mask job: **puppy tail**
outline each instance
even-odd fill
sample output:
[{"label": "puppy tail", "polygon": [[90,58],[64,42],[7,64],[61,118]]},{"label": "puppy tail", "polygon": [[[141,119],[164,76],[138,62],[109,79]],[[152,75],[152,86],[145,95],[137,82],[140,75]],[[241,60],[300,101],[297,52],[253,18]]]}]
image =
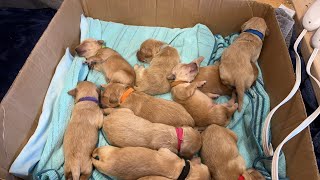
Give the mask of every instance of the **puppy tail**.
[{"label": "puppy tail", "polygon": [[243,102],[244,96],[245,88],[243,84],[244,83],[237,83],[236,86],[236,90],[238,102],[238,111],[240,112],[242,109]]}]

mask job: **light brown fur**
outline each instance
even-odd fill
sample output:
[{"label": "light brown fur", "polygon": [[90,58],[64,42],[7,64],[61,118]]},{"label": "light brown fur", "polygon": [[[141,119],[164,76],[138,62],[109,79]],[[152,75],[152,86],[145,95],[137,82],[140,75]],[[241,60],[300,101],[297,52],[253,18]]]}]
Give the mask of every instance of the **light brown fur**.
[{"label": "light brown fur", "polygon": [[145,68],[136,64],[134,68],[136,75],[136,82],[134,88],[138,91],[144,92],[150,95],[155,95],[162,94],[166,93],[170,91],[170,84],[166,77],[171,73],[172,68],[178,64],[180,60],[180,57],[177,50],[173,47],[169,46],[165,46],[165,43],[157,40],[152,39],[148,39],[142,43],[140,49],[137,53],[137,57],[139,61],[150,63],[150,68]]},{"label": "light brown fur", "polygon": [[98,99],[98,94],[96,86],[92,83],[87,81],[79,82],[76,88],[68,92],[71,95],[75,97],[75,101],[76,103],[73,109],[70,121],[65,132],[63,143],[63,147],[65,159],[65,163],[64,167],[66,179],[87,179],[91,176],[92,168],[91,155],[96,145],[98,138],[98,129],[102,126],[103,120],[103,114],[98,104],[94,102],[88,101],[84,101],[78,102],[79,99],[83,97],[88,96],[94,97]]},{"label": "light brown fur", "polygon": [[[159,123],[152,123],[149,121],[139,117],[134,114],[132,110],[126,108],[114,109],[109,108],[104,112],[108,111],[109,115],[105,117],[103,129],[108,138],[108,141],[113,145],[119,147],[145,147],[151,149],[157,150],[161,148],[166,148],[173,152],[177,154],[178,152],[178,141],[176,132],[175,127]],[[192,158],[192,156],[200,150],[202,144],[201,139],[200,133],[191,127],[183,127],[183,139],[179,155],[186,158]]]},{"label": "light brown fur", "polygon": [[140,178],[137,180],[172,180],[172,179],[160,176],[148,176]]},{"label": "light brown fur", "polygon": [[203,85],[207,82],[205,81],[191,82],[197,74],[199,70],[199,66],[204,57],[201,57],[186,65],[186,66],[190,66],[190,71],[186,73],[176,73],[180,66],[176,66],[173,70],[173,74],[175,74],[175,82],[181,81],[182,83],[177,85],[173,87],[171,91],[173,100],[184,106],[184,107],[190,114],[193,118],[197,127],[205,127],[211,124],[217,124],[223,126],[227,126],[229,123],[231,117],[235,111],[237,107],[237,103],[235,103],[233,97],[228,103],[222,104],[216,104],[211,100],[219,95],[215,94],[205,94],[196,88],[204,86]]},{"label": "light brown fur", "polygon": [[[119,148],[111,146],[106,146],[95,149],[92,155],[93,156],[92,160],[95,167],[99,171],[105,174],[117,177],[117,178],[125,180],[131,180],[136,179],[147,176],[161,176],[166,177],[172,179],[177,179],[181,172],[185,164],[184,160],[180,158],[169,150],[165,148],[162,148],[157,151],[141,147],[131,147]],[[210,175],[207,167],[196,160],[197,161],[191,160],[190,165],[190,170],[189,174],[186,179],[189,180],[210,180]],[[99,157],[99,160],[94,159]]]},{"label": "light brown fur", "polygon": [[107,47],[101,48],[104,42],[103,40],[85,39],[81,44],[77,46],[75,50],[79,56],[85,57],[87,60],[85,61],[88,65],[96,70],[104,73],[107,82],[116,82],[125,84],[133,86],[135,81],[135,73],[133,69],[130,65],[119,53],[112,49]]},{"label": "light brown fur", "polygon": [[[222,84],[219,73],[219,65],[212,65],[208,66],[202,67],[199,68],[199,72],[196,76],[193,81],[194,82],[206,81],[206,82],[203,86],[198,88],[201,92],[206,93],[216,94],[223,95],[232,95],[232,88],[229,87],[223,84]],[[176,75],[182,78],[181,80],[190,82],[189,81],[188,76],[184,76],[184,74],[189,74],[193,67],[188,64],[180,63],[173,69],[172,74],[168,76],[169,81],[170,80],[174,80]],[[196,62],[195,65],[193,66],[196,66]]]},{"label": "light brown fur", "polygon": [[[256,80],[258,75],[258,70],[255,64],[257,61],[261,51],[263,43],[261,39],[257,36],[247,32],[242,32],[236,40],[226,49],[224,51],[221,58],[220,67],[220,77],[223,83],[224,84],[236,88],[238,99],[239,106],[238,108],[239,112],[242,109],[244,94],[245,91],[249,89]],[[267,26],[263,18],[254,17],[242,25],[242,31],[249,29],[257,30],[266,35],[268,30]]]},{"label": "light brown fur", "polygon": [[238,151],[237,144],[237,135],[229,129],[219,126],[213,124],[206,128],[206,130],[201,134],[203,139],[203,145],[201,149],[201,156],[204,163],[208,166],[213,180],[237,180],[240,175],[244,176],[246,180],[264,180],[265,178],[257,171],[253,169],[246,170],[245,161]]},{"label": "light brown fur", "polygon": [[120,103],[120,99],[122,95],[129,87],[125,85],[118,83],[110,83],[107,85],[102,85],[104,88],[101,99],[101,103],[103,107],[115,107],[119,106],[122,108],[128,108],[132,110],[134,114],[138,116],[148,120],[154,123],[161,123],[169,125],[176,127],[187,126],[194,127],[194,120],[186,110],[179,104],[175,102],[166,100],[148,95],[142,92],[135,91],[131,93],[123,103]]}]

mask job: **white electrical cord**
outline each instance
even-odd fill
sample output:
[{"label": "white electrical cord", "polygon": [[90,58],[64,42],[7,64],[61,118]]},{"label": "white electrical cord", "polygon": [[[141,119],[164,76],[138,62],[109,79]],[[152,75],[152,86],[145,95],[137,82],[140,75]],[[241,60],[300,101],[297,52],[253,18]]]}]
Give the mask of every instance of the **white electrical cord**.
[{"label": "white electrical cord", "polygon": [[[274,180],[278,180],[278,164],[280,152],[284,144],[290,140],[293,137],[302,131],[312,123],[317,117],[320,113],[320,106],[309,116],[297,127],[282,141],[276,149],[273,156],[272,163],[272,179]],[[320,82],[311,74],[310,70],[313,63],[319,50],[320,49],[315,48],[309,59],[308,63],[307,64],[306,70],[310,77],[316,82],[320,89]]]},{"label": "white electrical cord", "polygon": [[295,71],[296,75],[296,80],[293,88],[291,91],[284,100],[280,102],[277,106],[272,109],[267,116],[266,119],[263,129],[262,134],[263,138],[262,136],[263,149],[264,153],[267,157],[269,157],[273,155],[273,149],[272,145],[269,141],[269,131],[271,120],[271,119],[274,114],[280,107],[291,99],[295,94],[299,88],[301,81],[301,60],[299,55],[297,51],[298,46],[307,31],[308,30],[304,29],[299,36],[295,42],[294,46],[294,50],[296,54],[296,67]]}]

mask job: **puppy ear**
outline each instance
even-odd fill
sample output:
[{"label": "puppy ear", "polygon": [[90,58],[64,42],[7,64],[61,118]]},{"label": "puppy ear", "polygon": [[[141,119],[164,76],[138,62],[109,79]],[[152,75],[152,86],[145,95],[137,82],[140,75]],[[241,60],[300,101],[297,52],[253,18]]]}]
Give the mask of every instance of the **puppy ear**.
[{"label": "puppy ear", "polygon": [[195,163],[196,164],[201,164],[201,160],[200,157],[196,157],[192,159],[191,162]]},{"label": "puppy ear", "polygon": [[101,92],[100,88],[96,88],[96,92],[98,93],[99,96],[101,93]]},{"label": "puppy ear", "polygon": [[105,44],[104,43],[104,40],[98,40],[97,42],[101,45]]},{"label": "puppy ear", "polygon": [[190,70],[190,73],[194,72],[198,72],[198,64],[194,62],[193,62],[188,65]]},{"label": "puppy ear", "polygon": [[204,58],[205,57],[201,56],[200,57],[193,60],[192,62],[196,63],[199,67],[201,63],[204,59]]},{"label": "puppy ear", "polygon": [[270,31],[268,27],[267,28],[265,34],[265,36],[269,36]]},{"label": "puppy ear", "polygon": [[241,27],[241,31],[244,31],[248,23],[248,21],[244,23]]},{"label": "puppy ear", "polygon": [[69,91],[68,90],[68,94],[74,97],[75,97],[77,93],[77,89],[75,88],[73,89]]},{"label": "puppy ear", "polygon": [[175,80],[175,75],[173,74],[171,74],[167,76],[167,79],[170,80]]}]

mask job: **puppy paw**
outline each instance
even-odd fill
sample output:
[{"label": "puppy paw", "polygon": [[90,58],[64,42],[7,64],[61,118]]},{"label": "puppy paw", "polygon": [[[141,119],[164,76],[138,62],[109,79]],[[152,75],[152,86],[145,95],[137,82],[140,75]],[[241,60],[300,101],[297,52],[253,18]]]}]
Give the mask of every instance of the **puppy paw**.
[{"label": "puppy paw", "polygon": [[207,93],[206,94],[207,96],[211,98],[215,99],[221,96],[219,94]]},{"label": "puppy paw", "polygon": [[206,84],[206,81],[199,81],[201,82],[197,82],[197,87],[201,87]]},{"label": "puppy paw", "polygon": [[139,65],[137,64],[134,65],[134,70],[135,70],[139,69]]}]

